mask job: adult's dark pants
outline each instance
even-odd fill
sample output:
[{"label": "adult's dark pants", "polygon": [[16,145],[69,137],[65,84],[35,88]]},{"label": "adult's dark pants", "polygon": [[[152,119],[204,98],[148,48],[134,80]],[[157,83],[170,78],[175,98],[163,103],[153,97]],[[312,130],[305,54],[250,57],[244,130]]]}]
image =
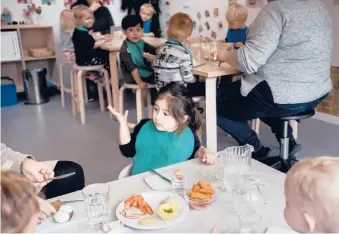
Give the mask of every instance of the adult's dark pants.
[{"label": "adult's dark pants", "polygon": [[47,199],[73,192],[83,189],[85,185],[85,181],[84,174],[82,167],[78,164],[74,162],[70,161],[58,161],[54,169],[54,173],[56,177],[57,176],[73,172],[76,172],[75,175],[63,179],[55,180],[54,180],[46,185],[43,190],[46,198]]},{"label": "adult's dark pants", "polygon": [[[313,110],[328,94],[308,103],[290,104],[275,104],[273,98],[271,90],[266,80],[260,83],[245,97],[240,92],[241,81],[235,81],[218,90],[217,99],[217,122],[218,126],[228,133],[241,145],[250,144],[257,151],[262,145],[255,131],[250,128],[248,121],[258,118],[269,126],[279,142],[282,136],[283,130],[283,121],[275,117],[289,116],[304,112],[308,110]],[[291,126],[289,124],[288,133],[289,141],[295,141],[292,132]]]}]

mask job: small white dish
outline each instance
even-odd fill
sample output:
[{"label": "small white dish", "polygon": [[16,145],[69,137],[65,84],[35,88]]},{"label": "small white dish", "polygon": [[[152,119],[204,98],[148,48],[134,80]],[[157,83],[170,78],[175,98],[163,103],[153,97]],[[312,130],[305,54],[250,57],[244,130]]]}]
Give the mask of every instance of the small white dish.
[{"label": "small white dish", "polygon": [[[145,176],[144,180],[148,186],[152,189],[156,191],[167,191],[171,189],[172,187],[172,185],[158,176],[159,175],[154,175],[146,177]],[[165,174],[164,176],[166,176]]]}]

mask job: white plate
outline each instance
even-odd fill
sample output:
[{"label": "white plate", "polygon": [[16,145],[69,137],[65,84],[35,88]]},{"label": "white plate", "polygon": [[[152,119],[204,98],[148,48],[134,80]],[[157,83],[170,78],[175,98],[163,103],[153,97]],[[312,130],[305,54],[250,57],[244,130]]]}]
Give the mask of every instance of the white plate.
[{"label": "white plate", "polygon": [[[144,197],[144,199],[152,208],[154,213],[152,216],[148,215],[146,215],[138,219],[128,219],[121,215],[121,212],[124,208],[124,200],[119,204],[116,210],[116,216],[123,224],[132,228],[143,230],[154,230],[166,228],[173,226],[184,220],[187,216],[189,212],[189,207],[185,200],[177,195],[169,192],[147,192],[139,194]],[[161,202],[167,198],[172,196],[181,209],[181,214],[175,220],[171,221],[164,221],[160,219],[157,214],[157,210]],[[139,220],[146,217],[151,217],[153,216],[159,219],[158,224],[154,225],[147,226],[139,224]]]},{"label": "white plate", "polygon": [[[152,175],[154,176],[149,176],[144,178],[144,180],[149,187],[154,190],[159,191],[164,191],[168,190],[172,188],[171,184],[165,181],[157,175]],[[165,174],[164,176],[166,176]]]}]

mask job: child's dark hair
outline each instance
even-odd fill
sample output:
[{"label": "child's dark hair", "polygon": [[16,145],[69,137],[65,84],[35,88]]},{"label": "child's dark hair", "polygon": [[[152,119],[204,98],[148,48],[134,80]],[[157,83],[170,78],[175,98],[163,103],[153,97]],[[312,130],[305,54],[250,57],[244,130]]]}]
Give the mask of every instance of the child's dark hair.
[{"label": "child's dark hair", "polygon": [[140,27],[143,28],[143,22],[139,15],[128,15],[124,17],[122,21],[122,28],[123,30],[127,30],[128,28],[138,26],[136,25],[140,24]]},{"label": "child's dark hair", "polygon": [[[196,110],[195,104],[192,99],[188,94],[187,88],[182,84],[176,82],[172,82],[160,89],[158,93],[157,99],[166,99],[168,103],[168,108],[171,115],[179,124],[179,135],[184,129],[184,128],[188,126],[195,131],[199,131],[201,127],[202,123],[201,115],[197,109]],[[183,123],[184,116],[186,115],[189,117],[187,121]]]}]

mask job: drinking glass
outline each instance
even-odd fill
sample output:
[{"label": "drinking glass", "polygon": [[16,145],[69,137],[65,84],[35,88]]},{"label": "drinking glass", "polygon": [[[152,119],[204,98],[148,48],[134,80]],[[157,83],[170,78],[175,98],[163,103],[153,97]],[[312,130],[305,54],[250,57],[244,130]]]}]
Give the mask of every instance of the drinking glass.
[{"label": "drinking glass", "polygon": [[107,224],[109,215],[108,213],[109,191],[109,186],[105,184],[91,184],[93,185],[86,186],[82,191],[84,198],[87,214],[88,219],[90,227],[94,229],[101,229],[106,222]]}]

